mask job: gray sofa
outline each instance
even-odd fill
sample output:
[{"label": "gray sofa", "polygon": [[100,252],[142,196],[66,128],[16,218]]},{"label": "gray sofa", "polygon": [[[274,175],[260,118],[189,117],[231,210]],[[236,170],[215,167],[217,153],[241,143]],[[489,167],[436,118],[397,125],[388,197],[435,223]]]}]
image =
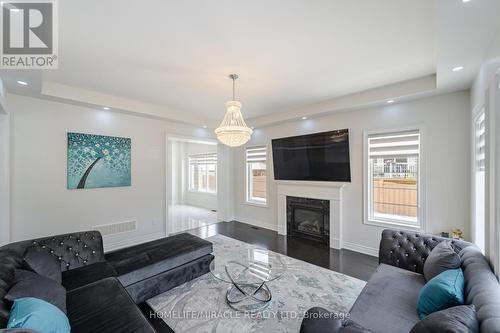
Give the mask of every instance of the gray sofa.
[{"label": "gray sofa", "polygon": [[87,332],[103,333],[156,332],[137,305],[145,300],[208,272],[210,263],[213,259],[211,243],[190,234],[184,233],[104,254],[101,234],[96,231],[85,231],[13,243],[0,247],[0,330],[5,327],[9,314],[10,304],[3,298],[16,282],[16,273],[23,269],[23,255],[28,248],[32,247],[56,257],[60,263],[62,275],[62,284],[66,290],[66,307],[72,333]]},{"label": "gray sofa", "polygon": [[[419,320],[417,312],[417,302],[419,291],[424,285],[426,281],[423,275],[423,267],[426,259],[431,251],[437,244],[446,239],[439,237],[418,233],[390,230],[383,230],[379,251],[379,266],[368,282],[351,309],[349,320],[339,320],[334,316],[327,316],[327,309],[317,308],[310,309],[302,323],[301,333],[342,332],[408,333]],[[460,253],[465,281],[465,304],[474,304],[481,333],[500,332],[500,285],[487,260],[476,246],[467,242],[453,240],[453,245],[456,251]]]}]

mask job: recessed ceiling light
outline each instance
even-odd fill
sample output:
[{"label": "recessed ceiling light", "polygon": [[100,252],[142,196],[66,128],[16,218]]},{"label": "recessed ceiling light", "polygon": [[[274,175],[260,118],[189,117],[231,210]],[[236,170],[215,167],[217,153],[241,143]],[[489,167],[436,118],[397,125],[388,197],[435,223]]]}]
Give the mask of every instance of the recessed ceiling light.
[{"label": "recessed ceiling light", "polygon": [[303,120],[309,119],[305,116],[301,117],[302,121]]},{"label": "recessed ceiling light", "polygon": [[18,84],[26,86],[28,85],[28,83],[24,81],[17,81]]},{"label": "recessed ceiling light", "polygon": [[454,67],[452,70],[453,72],[457,72],[462,70],[465,68],[462,66],[456,66],[458,67]]},{"label": "recessed ceiling light", "polygon": [[462,0],[463,3],[466,3],[472,1],[470,0]]},{"label": "recessed ceiling light", "polygon": [[390,104],[394,103],[395,101],[391,99],[392,100],[388,100],[387,103]]},{"label": "recessed ceiling light", "polygon": [[207,125],[205,125],[201,126],[205,129],[207,128]]},{"label": "recessed ceiling light", "polygon": [[104,110],[110,110],[110,108],[108,107],[103,107]]}]

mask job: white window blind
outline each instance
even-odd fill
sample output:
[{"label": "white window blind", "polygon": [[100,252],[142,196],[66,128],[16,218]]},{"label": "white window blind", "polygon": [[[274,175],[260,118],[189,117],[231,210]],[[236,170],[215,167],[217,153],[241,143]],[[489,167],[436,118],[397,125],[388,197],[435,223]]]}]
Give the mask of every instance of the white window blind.
[{"label": "white window blind", "polygon": [[386,134],[379,134],[369,135],[368,139],[369,153],[369,157],[389,157],[393,158],[418,156],[420,149],[420,135],[418,130],[410,131]]},{"label": "white window blind", "polygon": [[201,154],[194,154],[189,156],[189,162],[191,165],[210,164],[217,164],[217,153],[205,153]]},{"label": "white window blind", "polygon": [[267,147],[263,146],[261,147],[257,147],[247,148],[246,151],[246,159],[247,163],[254,162],[266,162],[266,148]]},{"label": "white window blind", "polygon": [[476,120],[475,125],[475,133],[476,137],[475,144],[476,142],[475,153],[475,159],[477,171],[485,171],[485,114],[483,111]]}]

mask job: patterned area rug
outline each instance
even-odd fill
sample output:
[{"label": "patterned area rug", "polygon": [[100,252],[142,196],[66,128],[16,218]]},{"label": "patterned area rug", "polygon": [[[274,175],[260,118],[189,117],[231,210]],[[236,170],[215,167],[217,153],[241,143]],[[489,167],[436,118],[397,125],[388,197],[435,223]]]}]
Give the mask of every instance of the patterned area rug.
[{"label": "patterned area rug", "polygon": [[[157,296],[147,301],[158,317],[163,319],[176,333],[189,332],[209,332],[216,333],[236,332],[240,333],[253,332],[298,332],[304,314],[310,307],[319,306],[341,315],[347,313],[350,309],[366,283],[358,279],[295,259],[281,254],[282,261],[287,264],[287,270],[283,276],[278,279],[267,284],[272,293],[272,300],[266,309],[255,313],[238,312],[232,309],[226,304],[225,295],[230,285],[217,279],[209,273]],[[235,258],[246,255],[247,251],[255,246],[221,235],[217,235],[206,239],[214,244],[214,254],[217,258],[226,257]]]}]

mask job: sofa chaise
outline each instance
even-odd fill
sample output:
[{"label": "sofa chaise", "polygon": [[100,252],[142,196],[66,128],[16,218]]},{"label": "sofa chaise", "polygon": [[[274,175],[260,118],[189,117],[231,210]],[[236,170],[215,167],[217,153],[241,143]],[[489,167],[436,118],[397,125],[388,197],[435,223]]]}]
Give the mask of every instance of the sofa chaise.
[{"label": "sofa chaise", "polygon": [[[379,266],[351,308],[349,320],[338,320],[335,315],[328,316],[329,312],[325,309],[316,307],[309,310],[302,323],[301,333],[309,333],[366,332],[389,333],[408,333],[419,320],[417,312],[417,303],[419,292],[426,282],[423,274],[424,264],[432,249],[438,244],[447,239],[421,233],[390,230],[383,230],[379,250]],[[480,333],[489,333],[500,332],[500,285],[486,258],[476,246],[469,242],[452,240],[452,245],[460,255],[461,265],[465,281],[465,303],[474,305]]]},{"label": "sofa chaise", "polygon": [[98,333],[103,332],[115,333],[126,332],[156,332],[137,305],[152,297],[204,274],[209,271],[209,265],[212,260],[212,244],[191,234],[184,233],[107,253],[104,253],[102,235],[97,231],[86,231],[11,243],[0,248],[0,329],[6,327],[11,304],[3,299],[13,284],[16,270],[23,268],[23,254],[31,247],[55,257],[60,261],[62,276],[62,284],[66,290],[66,304],[67,314],[73,333],[86,332]]}]

